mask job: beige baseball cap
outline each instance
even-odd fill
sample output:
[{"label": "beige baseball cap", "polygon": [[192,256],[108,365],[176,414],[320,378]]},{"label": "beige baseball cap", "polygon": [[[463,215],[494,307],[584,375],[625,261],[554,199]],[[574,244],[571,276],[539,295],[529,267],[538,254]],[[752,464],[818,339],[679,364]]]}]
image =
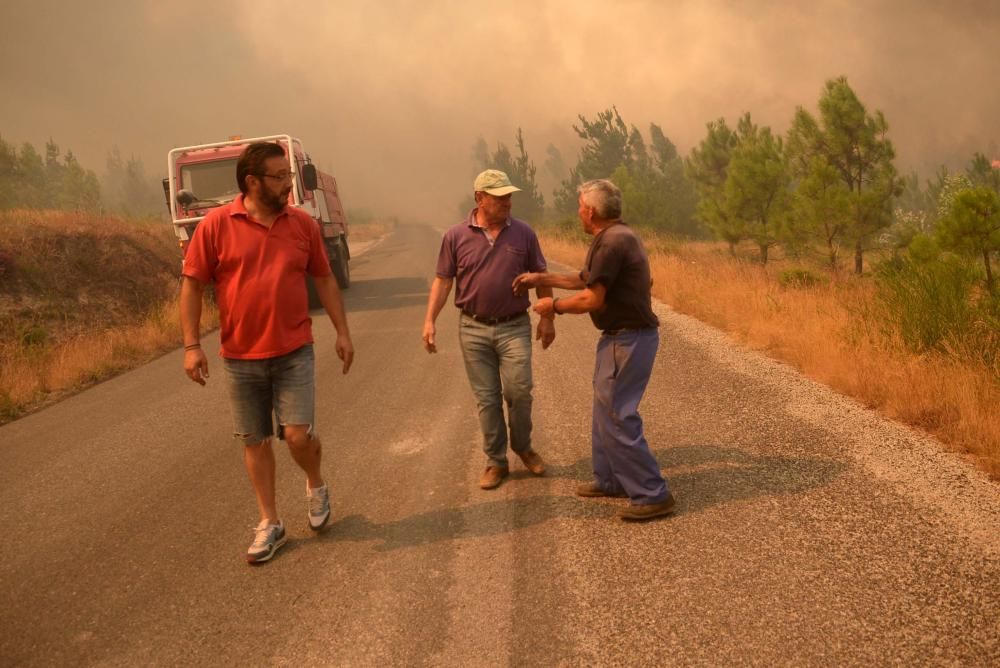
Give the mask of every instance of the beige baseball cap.
[{"label": "beige baseball cap", "polygon": [[485,192],[494,196],[501,196],[522,190],[512,185],[509,178],[506,173],[493,169],[489,169],[480,173],[476,178],[474,184],[474,192]]}]

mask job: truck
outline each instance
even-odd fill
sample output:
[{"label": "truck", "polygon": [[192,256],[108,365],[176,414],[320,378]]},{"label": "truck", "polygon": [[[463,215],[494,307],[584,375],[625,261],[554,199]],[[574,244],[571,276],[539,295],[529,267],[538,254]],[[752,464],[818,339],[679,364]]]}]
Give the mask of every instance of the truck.
[{"label": "truck", "polygon": [[[350,287],[348,225],[336,180],[333,176],[318,170],[299,139],[285,134],[250,138],[232,137],[225,141],[174,148],[167,153],[167,177],[163,179],[163,187],[172,224],[182,253],[185,251],[197,225],[211,209],[231,202],[241,193],[236,180],[236,164],[239,156],[246,146],[255,142],[275,142],[283,147],[289,159],[293,182],[288,203],[307,212],[319,225],[334,276],[342,290]],[[318,305],[314,288],[309,280],[310,306]]]}]

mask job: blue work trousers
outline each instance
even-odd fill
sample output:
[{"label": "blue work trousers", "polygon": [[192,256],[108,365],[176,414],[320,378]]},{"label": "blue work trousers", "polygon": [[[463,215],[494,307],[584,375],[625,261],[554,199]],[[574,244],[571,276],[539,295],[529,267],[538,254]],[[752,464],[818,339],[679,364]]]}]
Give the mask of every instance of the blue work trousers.
[{"label": "blue work trousers", "polygon": [[506,404],[509,427],[509,444],[515,452],[524,453],[531,449],[532,412],[531,323],[528,315],[495,325],[482,324],[464,314],[460,316],[459,337],[468,379],[477,401],[480,425],[484,441],[484,451],[491,465],[507,468],[508,426],[504,416],[504,404]]},{"label": "blue work trousers", "polygon": [[634,504],[662,503],[667,498],[668,486],[643,434],[643,425],[638,408],[651,374],[659,343],[658,329],[622,330],[615,334],[605,334],[598,340],[593,385],[592,452],[593,470],[597,484],[611,495],[625,492]]}]

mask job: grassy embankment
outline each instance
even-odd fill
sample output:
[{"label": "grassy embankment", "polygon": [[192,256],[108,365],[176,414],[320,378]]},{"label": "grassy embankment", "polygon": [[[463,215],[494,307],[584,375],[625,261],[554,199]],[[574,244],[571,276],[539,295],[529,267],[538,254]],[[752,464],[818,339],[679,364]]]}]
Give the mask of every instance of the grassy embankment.
[{"label": "grassy embankment", "polygon": [[[0,425],[80,389],[147,362],[181,344],[178,295],[180,253],[170,226],[157,219],[128,220],[116,216],[50,211],[0,211]],[[355,243],[373,240],[387,233],[396,224],[372,219],[350,227],[350,240]],[[217,311],[208,301],[203,310],[203,330],[217,327]]]},{"label": "grassy embankment", "polygon": [[[181,343],[178,304],[179,252],[170,226],[156,219],[126,220],[115,216],[49,211],[0,211],[0,425],[77,390],[147,362]],[[214,309],[206,307],[204,326],[209,329],[217,324]]]},{"label": "grassy embankment", "polygon": [[[817,285],[794,285],[780,280],[781,272],[804,264],[781,258],[763,267],[757,262],[733,260],[724,246],[712,243],[676,243],[644,236],[650,252],[655,297],[681,313],[688,314],[725,331],[742,343],[795,366],[808,376],[854,398],[888,416],[931,433],[1000,480],[1000,371],[957,354],[940,353],[917,355],[907,352],[895,337],[873,318],[878,311],[872,278],[808,267],[810,274],[824,277]],[[542,244],[548,258],[576,267],[582,266],[587,244],[579,238],[542,233]]]}]

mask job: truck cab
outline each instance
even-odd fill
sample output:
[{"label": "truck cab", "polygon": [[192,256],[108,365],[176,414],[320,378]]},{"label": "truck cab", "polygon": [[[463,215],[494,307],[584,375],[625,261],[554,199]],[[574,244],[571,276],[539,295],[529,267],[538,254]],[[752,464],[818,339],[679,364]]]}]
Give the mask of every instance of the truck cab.
[{"label": "truck cab", "polygon": [[304,149],[301,141],[288,134],[245,139],[235,138],[221,142],[174,148],[168,152],[168,176],[162,181],[174,231],[183,253],[197,225],[211,209],[232,202],[240,193],[236,178],[236,163],[245,146],[255,142],[275,142],[283,147],[289,159],[293,180],[293,186],[287,203],[306,211],[319,225],[334,276],[342,289],[350,286],[348,226],[335,177],[317,169]]}]

